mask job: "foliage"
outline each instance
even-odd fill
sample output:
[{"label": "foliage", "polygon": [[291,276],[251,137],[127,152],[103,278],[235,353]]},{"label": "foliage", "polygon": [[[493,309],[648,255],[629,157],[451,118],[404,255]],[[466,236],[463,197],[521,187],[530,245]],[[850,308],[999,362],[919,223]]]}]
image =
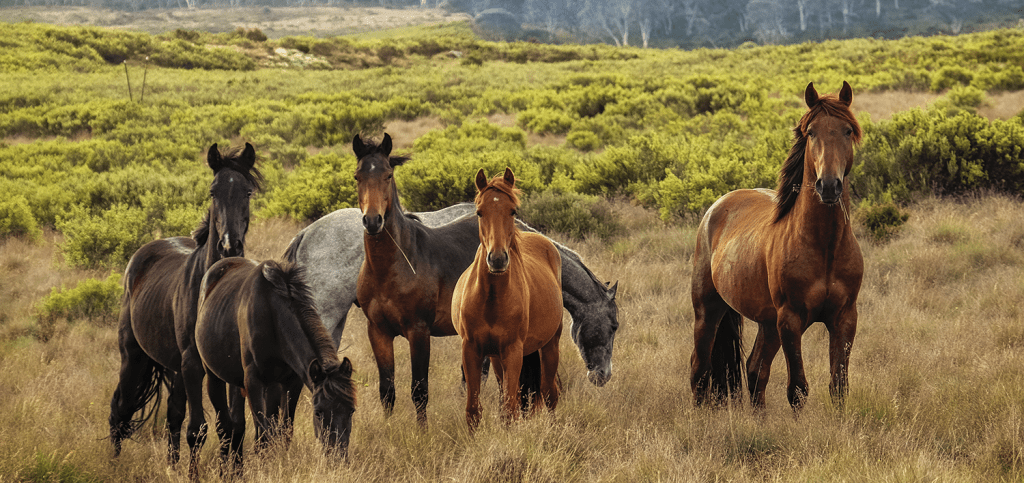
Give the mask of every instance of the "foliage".
[{"label": "foliage", "polygon": [[580,240],[590,236],[595,236],[602,239],[608,239],[618,234],[622,229],[611,210],[609,202],[603,198],[575,193],[563,193],[549,189],[526,198],[522,204],[519,214],[527,223],[542,232],[556,232]]},{"label": "foliage", "polygon": [[882,242],[890,240],[896,237],[902,227],[907,221],[910,215],[893,202],[891,196],[883,196],[880,202],[876,202],[866,199],[861,202],[856,211],[856,216],[868,230],[875,242]]},{"label": "foliage", "polygon": [[355,171],[355,160],[353,156],[340,156],[332,153],[311,156],[280,185],[267,194],[263,210],[259,212],[261,217],[270,217],[286,215],[296,219],[313,221],[336,210],[349,207],[358,207],[358,202],[355,183],[352,175]]},{"label": "foliage", "polygon": [[120,305],[120,300],[122,292],[121,275],[115,272],[110,274],[106,280],[87,279],[68,289],[54,287],[49,295],[43,298],[37,305],[39,332],[37,336],[44,341],[48,340],[59,331],[59,322],[63,321],[69,324],[84,319],[91,323],[111,327],[116,326]]},{"label": "foliage", "polygon": [[64,234],[65,238],[60,247],[66,263],[75,267],[92,268],[104,266],[120,267],[125,265],[132,254],[151,238],[150,232],[146,229],[146,216],[142,209],[121,204],[117,204],[110,209],[95,214],[80,205],[75,205],[66,216],[58,216],[56,228]]},{"label": "foliage", "polygon": [[17,195],[11,198],[0,200],[0,239],[12,236],[23,236],[33,240],[40,240],[42,233],[33,215],[26,199],[23,196]]}]

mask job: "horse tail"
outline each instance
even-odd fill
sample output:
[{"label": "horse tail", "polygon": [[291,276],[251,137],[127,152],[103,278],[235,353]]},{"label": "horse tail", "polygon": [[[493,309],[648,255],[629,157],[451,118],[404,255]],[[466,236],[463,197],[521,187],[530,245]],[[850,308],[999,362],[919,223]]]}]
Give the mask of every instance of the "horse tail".
[{"label": "horse tail", "polygon": [[110,428],[110,437],[115,449],[115,456],[120,453],[122,441],[131,437],[159,408],[161,387],[169,383],[166,370],[144,352],[135,337],[131,325],[129,304],[123,304],[119,322],[119,347],[122,358],[118,384],[110,401],[111,411],[108,421]]},{"label": "horse tail", "polygon": [[713,348],[711,354],[711,393],[721,398],[729,397],[742,399],[743,361],[742,332],[743,317],[732,308],[728,308],[718,327]]},{"label": "horse tail", "polygon": [[284,260],[288,262],[295,263],[297,260],[297,251],[303,240],[305,231],[301,231],[296,235],[294,236],[286,250],[284,254]]},{"label": "horse tail", "polygon": [[[292,262],[287,262],[282,265],[272,261],[267,261],[262,263],[261,275],[272,287],[273,291],[286,300],[299,323],[305,335],[317,354],[317,358],[323,366],[336,365],[340,364],[333,342],[324,325],[316,309],[311,290],[305,280],[305,269]],[[292,247],[298,244],[294,240]]]}]

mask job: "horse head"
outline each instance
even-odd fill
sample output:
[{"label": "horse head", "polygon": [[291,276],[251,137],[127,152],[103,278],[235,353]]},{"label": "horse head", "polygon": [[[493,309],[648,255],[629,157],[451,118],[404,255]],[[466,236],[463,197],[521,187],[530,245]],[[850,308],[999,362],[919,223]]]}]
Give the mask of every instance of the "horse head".
[{"label": "horse head", "polygon": [[813,186],[821,202],[827,205],[833,205],[839,203],[844,190],[844,181],[853,166],[853,144],[860,141],[861,133],[859,125],[849,108],[853,100],[852,88],[845,80],[838,96],[820,96],[814,88],[813,83],[809,83],[805,91],[805,101],[809,111],[801,120],[799,129],[806,140],[804,151],[805,169],[804,182],[814,179]]},{"label": "horse head", "polygon": [[353,369],[350,361],[346,356],[341,363],[334,362],[322,365],[319,360],[313,360],[309,368],[309,376],[314,386],[312,399],[314,414],[314,432],[329,453],[337,451],[340,456],[347,457],[347,450],[350,438],[352,425],[352,416],[355,410],[355,386],[351,377]]},{"label": "horse head", "polygon": [[210,188],[211,206],[209,212],[209,229],[216,247],[221,257],[244,256],[244,243],[249,225],[250,207],[250,199],[254,191],[259,189],[261,177],[255,166],[255,150],[251,144],[247,143],[239,153],[222,156],[216,144],[211,145],[207,158],[207,164],[214,172],[215,176]]},{"label": "horse head", "polygon": [[479,223],[479,236],[481,245],[485,251],[488,269],[491,274],[503,274],[508,270],[510,263],[509,251],[513,246],[516,233],[515,218],[519,204],[518,194],[519,190],[515,188],[515,177],[511,169],[506,168],[504,174],[488,181],[482,168],[477,174],[475,181],[478,192],[475,201]]},{"label": "horse head", "polygon": [[393,209],[399,207],[397,189],[394,179],[394,168],[404,163],[409,158],[399,157],[391,157],[392,141],[386,132],[380,145],[363,141],[357,133],[353,140],[353,150],[357,158],[355,178],[357,182],[357,192],[360,209],[363,215],[363,224],[366,234],[377,235],[383,230],[384,224]]},{"label": "horse head", "polygon": [[574,319],[570,327],[570,334],[577,346],[586,365],[590,382],[599,387],[604,386],[610,379],[612,375],[612,353],[615,335],[619,326],[617,318],[617,304],[614,299],[617,292],[617,282],[606,290],[605,295],[602,301],[587,305],[585,315],[589,321],[585,324],[579,323]]}]

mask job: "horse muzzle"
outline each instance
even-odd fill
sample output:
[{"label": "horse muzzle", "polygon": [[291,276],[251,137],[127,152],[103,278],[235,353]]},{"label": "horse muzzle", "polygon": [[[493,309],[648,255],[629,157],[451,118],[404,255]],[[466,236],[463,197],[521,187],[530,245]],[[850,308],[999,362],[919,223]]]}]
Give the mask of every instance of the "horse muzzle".
[{"label": "horse muzzle", "polygon": [[843,184],[841,178],[824,179],[820,178],[815,181],[815,191],[823,204],[832,205],[839,203],[841,201],[841,197],[843,190]]},{"label": "horse muzzle", "polygon": [[366,233],[376,236],[383,230],[383,224],[384,220],[382,216],[378,214],[376,215],[364,215],[362,221]]},{"label": "horse muzzle", "polygon": [[502,251],[498,252],[488,252],[486,259],[487,266],[490,273],[498,275],[506,273],[509,267],[509,257],[507,251]]},{"label": "horse muzzle", "polygon": [[225,234],[218,245],[220,255],[225,258],[230,257],[239,257],[244,256],[244,239],[240,238],[231,238],[229,235]]},{"label": "horse muzzle", "polygon": [[588,378],[591,383],[598,387],[603,387],[610,379],[612,375],[611,365],[609,364],[599,368],[588,371]]}]

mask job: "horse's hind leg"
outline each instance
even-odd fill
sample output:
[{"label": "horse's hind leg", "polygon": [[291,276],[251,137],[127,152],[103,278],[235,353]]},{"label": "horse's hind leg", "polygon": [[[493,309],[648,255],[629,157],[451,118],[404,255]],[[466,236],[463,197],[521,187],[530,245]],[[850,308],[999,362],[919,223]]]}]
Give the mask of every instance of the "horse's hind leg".
[{"label": "horse's hind leg", "polygon": [[519,379],[520,389],[520,399],[521,409],[524,414],[530,413],[532,408],[535,408],[538,403],[543,404],[539,398],[541,393],[543,369],[542,371],[541,351],[537,351],[524,356]]},{"label": "horse's hind leg", "polygon": [[136,340],[131,326],[128,310],[123,309],[119,323],[119,350],[121,357],[121,364],[119,372],[119,379],[110,403],[111,411],[108,421],[110,428],[110,438],[114,448],[114,457],[119,456],[122,448],[122,441],[130,437],[140,424],[133,419],[136,412],[145,411],[147,405],[154,397],[158,398],[161,387],[164,383],[164,369],[146,354]]},{"label": "horse's hind leg", "polygon": [[560,390],[556,381],[558,367],[560,355],[559,350],[559,344],[561,332],[561,325],[552,338],[540,351],[541,365],[541,379],[540,392],[541,400],[552,412],[559,402]]},{"label": "horse's hind leg", "polygon": [[770,375],[772,364],[781,346],[778,330],[774,322],[767,322],[759,325],[759,329],[754,344],[747,362],[747,378],[751,404],[754,408],[765,408],[765,391]]},{"label": "horse's hind leg", "polygon": [[208,396],[215,412],[215,419],[216,429],[220,442],[220,456],[222,464],[227,464],[231,462],[231,454],[234,444],[233,439],[235,435],[230,413],[229,404],[227,397],[225,383],[214,375],[207,373],[206,383]]},{"label": "horse's hind leg", "polygon": [[184,388],[184,381],[180,372],[176,371],[171,377],[171,382],[169,388],[167,416],[166,426],[168,433],[168,460],[169,464],[174,465],[178,462],[180,453],[180,438],[181,428],[185,417],[187,402],[186,394]]},{"label": "horse's hind leg", "polygon": [[195,482],[198,478],[198,464],[201,450],[205,443],[207,434],[207,426],[203,406],[203,397],[202,390],[203,382],[206,372],[195,345],[185,350],[182,354],[182,364],[180,373],[182,376],[189,409],[189,422],[186,434],[186,439],[190,450],[189,459],[189,478]]},{"label": "horse's hind leg", "polygon": [[708,293],[702,293],[695,282],[692,296],[695,315],[694,330],[694,348],[691,358],[691,376],[690,381],[695,405],[700,406],[721,401],[725,395],[715,391],[724,385],[715,380],[715,374],[722,372],[714,367],[716,356],[714,349],[722,342],[716,340],[719,334],[721,322],[727,311],[731,310],[718,293],[712,287]]}]

